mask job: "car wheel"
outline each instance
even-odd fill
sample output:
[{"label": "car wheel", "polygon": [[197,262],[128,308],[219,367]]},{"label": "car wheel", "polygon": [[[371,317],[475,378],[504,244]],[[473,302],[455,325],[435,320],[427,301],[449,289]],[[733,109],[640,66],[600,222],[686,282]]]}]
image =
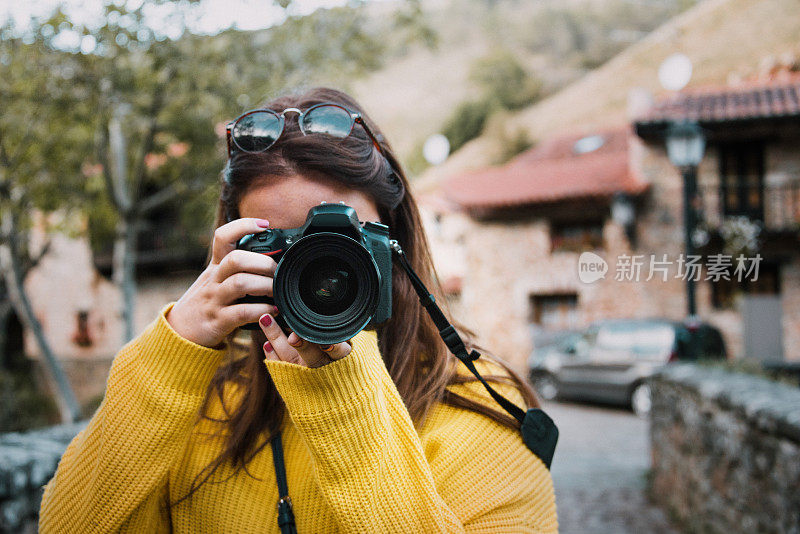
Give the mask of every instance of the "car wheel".
[{"label": "car wheel", "polygon": [[649,385],[645,383],[639,383],[632,391],[630,400],[631,408],[636,415],[643,418],[648,416],[652,407],[651,390]]},{"label": "car wheel", "polygon": [[556,399],[558,396],[558,384],[554,376],[548,373],[543,373],[535,376],[533,380],[533,384],[536,391],[540,398],[544,400],[549,401]]}]

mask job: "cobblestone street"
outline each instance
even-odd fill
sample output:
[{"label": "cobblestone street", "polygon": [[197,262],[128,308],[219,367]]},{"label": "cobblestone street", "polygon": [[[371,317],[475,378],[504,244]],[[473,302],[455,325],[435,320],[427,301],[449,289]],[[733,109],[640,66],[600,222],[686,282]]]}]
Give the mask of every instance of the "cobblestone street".
[{"label": "cobblestone street", "polygon": [[670,525],[662,511],[649,503],[645,495],[646,475],[650,463],[648,421],[637,418],[627,410],[580,404],[550,402],[543,407],[559,426],[560,435],[552,470],[556,492],[560,530],[561,534],[578,534],[591,533],[616,534],[639,533],[672,534],[677,532]]}]

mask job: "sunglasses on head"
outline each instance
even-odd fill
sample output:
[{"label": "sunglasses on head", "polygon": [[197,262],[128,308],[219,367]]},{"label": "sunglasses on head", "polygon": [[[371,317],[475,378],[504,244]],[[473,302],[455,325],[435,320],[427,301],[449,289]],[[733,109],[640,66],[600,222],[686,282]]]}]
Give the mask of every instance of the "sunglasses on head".
[{"label": "sunglasses on head", "polygon": [[335,103],[321,103],[302,111],[296,108],[288,108],[280,113],[267,109],[260,109],[248,111],[226,126],[228,156],[230,157],[235,149],[250,153],[263,152],[275,144],[284,130],[286,112],[294,112],[298,114],[298,122],[301,132],[305,135],[320,133],[339,138],[347,138],[357,122],[362,126],[374,145],[385,158],[386,154],[373,133],[360,114]]}]

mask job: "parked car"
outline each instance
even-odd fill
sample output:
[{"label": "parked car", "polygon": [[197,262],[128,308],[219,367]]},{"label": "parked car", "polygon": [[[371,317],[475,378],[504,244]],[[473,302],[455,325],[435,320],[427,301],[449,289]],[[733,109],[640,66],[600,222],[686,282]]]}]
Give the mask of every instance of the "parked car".
[{"label": "parked car", "polygon": [[723,339],[718,329],[704,322],[685,323],[661,319],[616,319],[596,322],[582,332],[565,334],[556,344],[535,349],[529,360],[529,377],[538,393],[543,399],[570,398],[629,405],[637,415],[643,416],[649,413],[651,404],[648,379],[661,367],[671,362],[704,359],[725,359],[727,356]]}]

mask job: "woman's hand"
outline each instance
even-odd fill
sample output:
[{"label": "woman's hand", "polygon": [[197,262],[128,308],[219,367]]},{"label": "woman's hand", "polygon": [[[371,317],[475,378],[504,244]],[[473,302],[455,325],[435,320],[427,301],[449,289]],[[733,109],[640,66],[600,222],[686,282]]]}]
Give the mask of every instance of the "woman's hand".
[{"label": "woman's hand", "polygon": [[264,303],[236,303],[236,300],[246,295],[263,296],[272,296],[274,274],[277,263],[269,256],[236,248],[238,241],[246,235],[264,231],[269,225],[267,220],[254,218],[240,218],[221,226],[215,231],[212,249],[212,259],[207,268],[170,310],[166,318],[172,327],[180,336],[202,346],[218,348],[228,334],[241,325],[254,322],[266,313],[276,313],[275,306]]},{"label": "woman's hand", "polygon": [[283,361],[311,368],[320,367],[339,359],[350,353],[351,349],[350,343],[344,342],[332,345],[323,346],[309,342],[301,338],[294,331],[287,337],[271,315],[265,314],[259,319],[259,323],[267,339],[263,347],[266,358],[270,360]]}]

